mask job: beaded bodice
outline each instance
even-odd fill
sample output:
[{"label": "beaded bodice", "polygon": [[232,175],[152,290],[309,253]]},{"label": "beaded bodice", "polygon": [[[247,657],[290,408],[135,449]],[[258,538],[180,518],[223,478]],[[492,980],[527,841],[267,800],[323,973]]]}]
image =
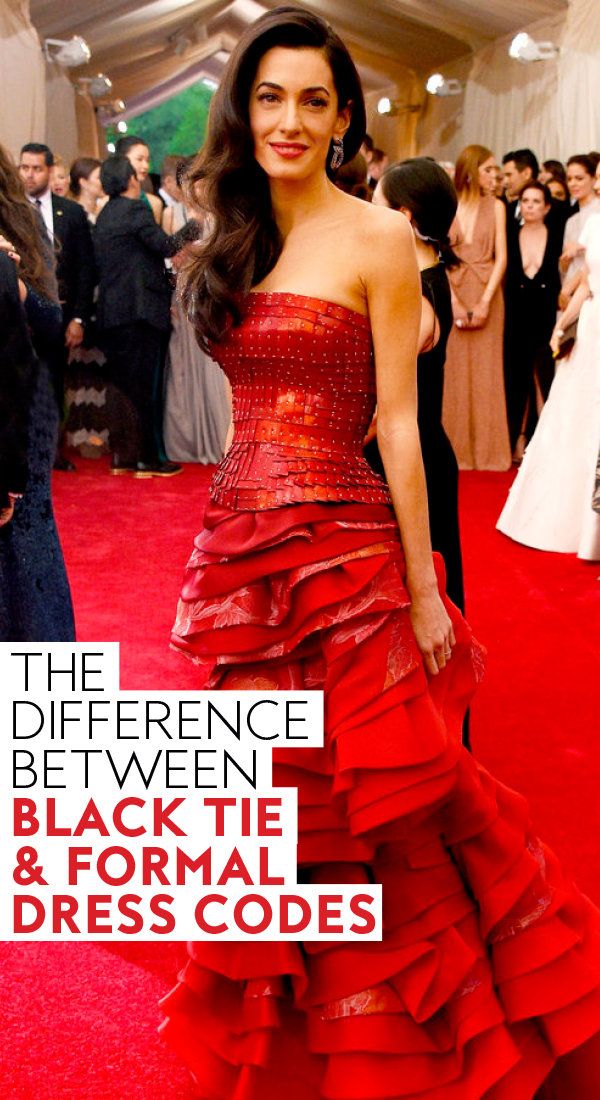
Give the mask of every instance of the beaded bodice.
[{"label": "beaded bodice", "polygon": [[233,395],[234,442],[215,472],[210,495],[216,502],[238,510],[272,508],[295,502],[318,501],[353,501],[388,504],[390,495],[382,479],[371,470],[363,456],[362,443],[376,404],[372,344],[368,318],[348,308],[324,300],[282,292],[256,292],[248,295],[244,319],[213,352],[229,379]]}]

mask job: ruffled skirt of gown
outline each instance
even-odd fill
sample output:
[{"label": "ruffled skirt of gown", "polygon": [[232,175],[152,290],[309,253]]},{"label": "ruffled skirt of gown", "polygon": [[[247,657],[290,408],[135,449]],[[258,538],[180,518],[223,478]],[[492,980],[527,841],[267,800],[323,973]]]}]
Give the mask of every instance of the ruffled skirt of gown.
[{"label": "ruffled skirt of gown", "polygon": [[260,513],[236,512],[211,504],[187,570],[173,639],[175,646],[212,667],[210,687],[274,689],[324,688],[327,743],[323,749],[280,750],[275,754],[274,785],[297,785],[299,792],[299,863],[310,882],[383,883],[384,935],[382,943],[194,943],[178,985],[165,1001],[165,1036],[191,1068],[204,1100],[508,1100],[530,1100],[558,1058],[600,1030],[600,947],[598,911],[563,876],[555,858],[531,833],[525,800],[492,779],[461,746],[461,719],[482,668],[481,654],[460,614],[450,605],[457,643],[447,668],[435,678],[426,677],[410,624],[401,545],[392,512],[383,505],[306,503]]}]

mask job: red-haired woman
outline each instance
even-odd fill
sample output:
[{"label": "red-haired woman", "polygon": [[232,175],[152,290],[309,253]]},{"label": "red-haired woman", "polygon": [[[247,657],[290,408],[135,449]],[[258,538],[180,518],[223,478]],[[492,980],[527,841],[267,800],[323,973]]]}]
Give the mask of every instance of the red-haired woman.
[{"label": "red-haired woman", "polygon": [[504,204],[493,194],[495,179],[495,160],[490,150],[480,145],[470,145],[463,150],[457,159],[454,179],[459,201],[457,215],[450,237],[451,246],[462,262],[449,273],[452,293],[454,324],[448,343],[446,360],[443,415],[444,425],[461,469],[506,470],[511,462],[503,373],[503,342],[504,308],[501,285],[506,265],[506,217]]}]

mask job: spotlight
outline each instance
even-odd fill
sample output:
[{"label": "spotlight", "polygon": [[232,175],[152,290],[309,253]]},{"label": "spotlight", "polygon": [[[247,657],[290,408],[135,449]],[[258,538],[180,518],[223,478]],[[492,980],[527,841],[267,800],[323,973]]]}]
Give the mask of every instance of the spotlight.
[{"label": "spotlight", "polygon": [[426,90],[429,94],[443,97],[460,95],[463,89],[463,85],[458,79],[452,78],[446,78],[440,73],[435,73],[430,76],[426,83]]},{"label": "spotlight", "polygon": [[521,32],[514,37],[509,47],[508,53],[510,57],[523,63],[527,63],[537,61],[550,60],[558,54],[558,48],[551,42],[547,41],[541,42],[537,42],[530,37],[526,32]]},{"label": "spotlight", "polygon": [[123,134],[127,133],[128,129],[128,123],[124,120],[119,120],[117,124],[117,130]]},{"label": "spotlight", "polygon": [[69,40],[58,40],[49,38],[44,41],[44,53],[47,61],[54,62],[68,68],[81,66],[91,60],[91,51],[85,40],[80,35],[75,35]]},{"label": "spotlight", "polygon": [[105,97],[112,89],[112,83],[109,77],[99,72],[95,77],[80,77],[77,82],[82,94],[86,89],[93,99],[100,99]]},{"label": "spotlight", "polygon": [[393,109],[393,105],[391,100],[387,97],[382,97],[378,102],[377,106],[377,110],[379,114],[384,115],[388,115],[392,114]]},{"label": "spotlight", "polygon": [[116,146],[114,142],[108,142],[107,145],[107,149],[110,154],[114,154],[116,150]]},{"label": "spotlight", "polygon": [[189,51],[193,45],[193,40],[191,36],[182,31],[180,31],[169,37],[168,41],[176,57],[184,57]]}]

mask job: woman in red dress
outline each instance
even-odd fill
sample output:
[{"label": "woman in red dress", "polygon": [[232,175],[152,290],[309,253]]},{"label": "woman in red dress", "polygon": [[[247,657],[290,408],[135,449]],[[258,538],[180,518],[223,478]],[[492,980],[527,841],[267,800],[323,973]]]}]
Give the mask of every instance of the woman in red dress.
[{"label": "woman in red dress", "polygon": [[[165,1001],[165,1035],[191,1067],[203,1100],[531,1100],[544,1081],[580,1099],[597,1095],[594,1036],[600,1027],[600,915],[562,876],[553,856],[531,834],[523,798],[496,783],[461,746],[461,721],[481,668],[480,653],[461,614],[439,594],[429,540],[426,497],[416,417],[416,354],[420,315],[420,286],[410,225],[394,211],[363,203],[335,188],[330,179],[340,161],[353,158],[365,133],[361,85],[346,48],[322,19],[298,8],[281,8],[254,22],[241,39],[213,102],[209,136],[198,167],[214,229],[188,272],[187,295],[203,345],[221,362],[233,388],[234,439],[214,478],[204,526],[186,572],[173,644],[211,669],[209,685],[222,688],[325,689],[326,748],[276,753],[273,784],[299,787],[299,862],[309,882],[383,882],[384,936],[382,943],[194,943],[180,983]],[[390,490],[369,470],[361,446],[377,399],[380,449]]]}]

